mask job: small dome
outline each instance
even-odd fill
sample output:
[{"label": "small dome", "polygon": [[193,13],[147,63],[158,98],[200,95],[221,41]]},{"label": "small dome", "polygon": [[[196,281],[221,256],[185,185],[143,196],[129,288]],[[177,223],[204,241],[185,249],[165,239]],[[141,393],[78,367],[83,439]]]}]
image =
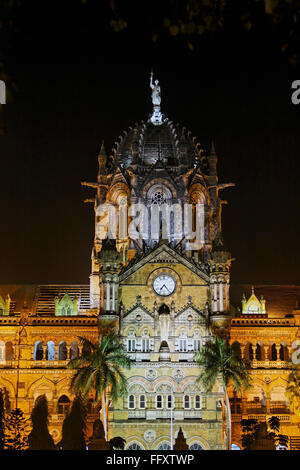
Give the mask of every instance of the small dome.
[{"label": "small dome", "polygon": [[187,167],[193,167],[200,157],[200,144],[195,144],[194,138],[189,137],[191,135],[178,125],[174,125],[171,120],[165,119],[161,125],[153,125],[150,119],[146,124],[142,121],[140,124],[136,124],[134,128],[130,128],[129,132],[124,132],[124,137],[120,137],[120,143],[117,143],[116,155],[122,167],[127,168],[135,164],[140,164],[146,166],[153,166],[160,160],[166,167],[174,167],[181,164]]}]

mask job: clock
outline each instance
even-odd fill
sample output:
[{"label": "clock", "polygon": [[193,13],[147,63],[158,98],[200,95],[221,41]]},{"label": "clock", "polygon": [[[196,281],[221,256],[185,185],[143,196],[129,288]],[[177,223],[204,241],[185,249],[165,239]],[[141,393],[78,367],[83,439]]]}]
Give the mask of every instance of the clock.
[{"label": "clock", "polygon": [[155,293],[161,296],[168,296],[174,293],[174,292],[176,288],[176,282],[174,278],[171,275],[162,273],[156,276],[153,281],[153,289]]}]

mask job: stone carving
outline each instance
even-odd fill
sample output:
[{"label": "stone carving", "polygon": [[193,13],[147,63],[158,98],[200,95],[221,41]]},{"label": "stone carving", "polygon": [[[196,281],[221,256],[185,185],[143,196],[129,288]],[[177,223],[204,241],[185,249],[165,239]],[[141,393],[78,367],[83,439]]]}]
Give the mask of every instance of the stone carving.
[{"label": "stone carving", "polygon": [[147,369],[145,373],[145,377],[149,380],[155,380],[157,377],[157,371],[154,369]]},{"label": "stone carving", "polygon": [[175,369],[173,373],[173,378],[177,381],[179,381],[183,379],[185,375],[184,374],[183,370],[181,369]]},{"label": "stone carving", "polygon": [[146,442],[153,442],[155,440],[156,436],[156,434],[154,430],[147,430],[144,434],[144,438]]}]

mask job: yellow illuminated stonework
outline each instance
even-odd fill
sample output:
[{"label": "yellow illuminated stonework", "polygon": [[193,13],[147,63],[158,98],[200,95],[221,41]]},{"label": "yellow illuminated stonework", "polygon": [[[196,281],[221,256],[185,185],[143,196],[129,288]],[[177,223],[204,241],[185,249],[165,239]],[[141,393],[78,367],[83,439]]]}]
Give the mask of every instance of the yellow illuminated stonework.
[{"label": "yellow illuminated stonework", "polygon": [[[299,421],[291,412],[285,394],[293,342],[299,335],[299,311],[277,302],[277,313],[268,310],[277,288],[271,295],[268,289],[260,289],[260,301],[253,287],[250,297],[236,295],[239,289],[230,286],[231,255],[224,244],[221,229],[222,200],[219,193],[233,183],[218,184],[217,157],[214,146],[206,153],[186,129],[161,116],[160,122],[141,122],[121,135],[111,155],[107,155],[103,143],[98,157],[99,169],[96,181],[82,183],[96,191],[95,196],[85,201],[93,203],[95,214],[95,234],[91,257],[92,263],[89,285],[0,285],[0,386],[4,392],[6,412],[18,405],[29,418],[37,396],[45,394],[48,400],[50,415],[49,429],[56,443],[61,439],[62,422],[73,398],[68,388],[73,371],[66,369],[67,361],[82,354],[79,335],[97,341],[99,318],[115,320],[124,349],[133,361],[132,369],[126,371],[128,396],[108,405],[108,439],[119,435],[126,439],[126,449],[160,450],[169,449],[181,428],[189,448],[208,450],[224,449],[226,436],[224,394],[221,382],[217,381],[212,391],[207,394],[196,380],[200,371],[195,361],[195,354],[211,337],[208,321],[240,351],[241,356],[249,361],[253,378],[252,388],[240,397],[231,394],[233,434],[233,443],[240,446],[241,431],[239,423],[242,418],[255,417],[260,421],[273,414],[280,415],[281,432],[288,435],[291,449],[299,444]],[[164,232],[165,217],[158,219],[157,238],[150,237],[153,206],[161,215],[163,204],[185,207],[191,205],[191,231],[178,234],[178,219],[170,213],[168,236]],[[140,238],[136,239],[126,231],[135,218],[129,210],[136,204],[142,204],[147,214],[139,226]],[[191,248],[189,237],[200,220],[199,204],[204,209],[201,218],[203,229],[202,240]],[[90,396],[87,437],[92,434],[92,424],[99,416],[99,407],[94,407]],[[119,217],[111,226],[102,211],[104,204],[110,205]],[[171,276],[170,284],[164,285],[165,276]],[[101,237],[101,229],[107,230],[107,237]],[[161,275],[158,289],[153,283]],[[183,209],[182,228],[187,217]],[[291,294],[295,301],[296,291]]]}]

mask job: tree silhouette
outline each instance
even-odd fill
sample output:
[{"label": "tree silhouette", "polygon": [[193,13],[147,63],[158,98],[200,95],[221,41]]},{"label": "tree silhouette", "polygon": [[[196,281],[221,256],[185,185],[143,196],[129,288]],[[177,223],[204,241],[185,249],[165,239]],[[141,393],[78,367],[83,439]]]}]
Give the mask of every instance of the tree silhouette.
[{"label": "tree silhouette", "polygon": [[85,402],[79,394],[74,400],[72,406],[71,410],[65,418],[63,423],[62,434],[62,439],[58,447],[63,450],[86,450],[85,432],[86,430],[86,419],[87,411]]},{"label": "tree silhouette", "polygon": [[32,430],[28,436],[29,450],[55,450],[55,445],[53,439],[48,430],[48,405],[46,396],[44,395],[37,398],[36,402],[31,414]]},{"label": "tree silhouette", "polygon": [[26,450],[28,447],[28,439],[27,434],[29,426],[23,412],[20,408],[14,408],[5,419],[5,450]]}]

